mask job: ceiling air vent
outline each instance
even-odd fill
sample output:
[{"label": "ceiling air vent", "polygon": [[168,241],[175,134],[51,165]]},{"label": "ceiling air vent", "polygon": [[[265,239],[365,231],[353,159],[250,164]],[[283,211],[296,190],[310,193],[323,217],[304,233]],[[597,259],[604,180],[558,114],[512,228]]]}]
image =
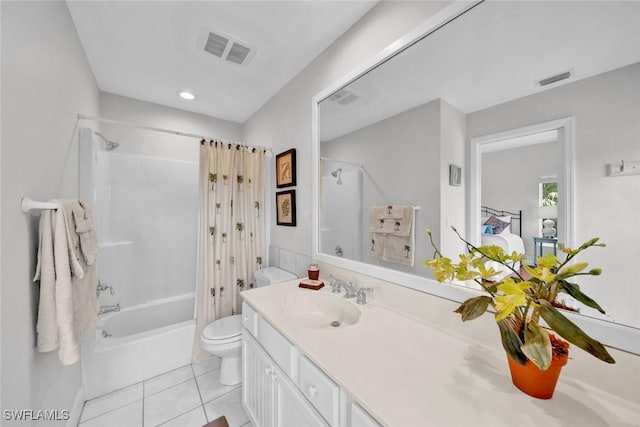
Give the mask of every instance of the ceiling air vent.
[{"label": "ceiling air vent", "polygon": [[218,57],[222,57],[229,41],[228,39],[224,37],[214,33],[210,32],[204,49],[205,51],[214,55]]},{"label": "ceiling air vent", "polygon": [[255,49],[250,48],[245,44],[226,35],[222,35],[219,33],[209,32],[204,48],[204,51],[209,53],[224,61],[240,65],[246,65],[250,60],[255,52]]},{"label": "ceiling air vent", "polygon": [[534,82],[536,86],[540,86],[541,87],[555,83],[569,78],[573,75],[573,71],[569,70],[558,74],[553,76],[548,77]]},{"label": "ceiling air vent", "polygon": [[347,89],[341,89],[335,93],[328,98],[329,101],[345,106],[352,103],[358,99],[359,97],[357,94]]}]

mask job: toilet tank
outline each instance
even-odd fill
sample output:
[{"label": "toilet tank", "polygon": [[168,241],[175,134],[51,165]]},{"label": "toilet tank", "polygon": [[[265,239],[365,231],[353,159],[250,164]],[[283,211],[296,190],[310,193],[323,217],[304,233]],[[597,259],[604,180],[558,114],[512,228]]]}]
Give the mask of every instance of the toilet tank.
[{"label": "toilet tank", "polygon": [[296,279],[298,276],[276,267],[268,267],[263,269],[262,269],[255,272],[255,281],[256,287],[261,287],[290,280]]}]

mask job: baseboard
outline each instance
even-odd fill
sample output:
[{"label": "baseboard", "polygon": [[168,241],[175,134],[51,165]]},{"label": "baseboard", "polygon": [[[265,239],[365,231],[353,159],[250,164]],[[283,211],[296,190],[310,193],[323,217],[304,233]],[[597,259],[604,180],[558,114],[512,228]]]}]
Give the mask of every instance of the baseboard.
[{"label": "baseboard", "polygon": [[81,386],[76,394],[72,407],[70,409],[70,417],[67,421],[66,427],[77,427],[79,423],[81,416],[84,404],[85,398],[84,388],[85,387]]}]

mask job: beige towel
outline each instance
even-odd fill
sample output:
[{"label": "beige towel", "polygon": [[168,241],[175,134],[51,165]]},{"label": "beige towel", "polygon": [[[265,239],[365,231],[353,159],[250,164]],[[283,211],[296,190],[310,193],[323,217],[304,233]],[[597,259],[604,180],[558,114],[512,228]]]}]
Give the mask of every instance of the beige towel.
[{"label": "beige towel", "polygon": [[387,209],[379,206],[375,207],[375,206],[370,208],[370,233],[384,233],[385,222],[383,218],[379,218],[379,216],[383,215],[383,209]]},{"label": "beige towel", "polygon": [[384,248],[386,236],[384,234],[376,233],[371,233],[370,240],[370,251],[371,255],[378,259],[382,259]]},{"label": "beige towel", "polygon": [[80,237],[77,232],[72,213],[81,208],[78,202],[65,200],[53,200],[59,207],[57,211],[47,210],[43,211],[40,221],[40,240],[36,270],[34,281],[40,279],[40,297],[36,329],[38,334],[37,341],[38,350],[44,352],[58,349],[59,358],[64,366],[78,362],[80,354],[79,340],[87,331],[96,325],[99,308],[96,295],[97,279],[95,264],[89,266],[80,253]]},{"label": "beige towel", "polygon": [[399,236],[387,235],[385,238],[384,248],[382,256],[382,260],[398,264],[409,266],[414,266],[414,245],[412,236]]},{"label": "beige towel", "polygon": [[399,206],[375,206],[370,209],[370,232],[371,242],[370,253],[375,257],[384,261],[391,262],[398,264],[412,266],[414,265],[414,208],[411,206]]},{"label": "beige towel", "polygon": [[413,223],[414,210],[413,206],[409,206],[395,205],[396,206],[378,207],[375,211],[377,221],[384,220],[384,232],[397,236],[410,236]]},{"label": "beige towel", "polygon": [[80,239],[80,247],[84,260],[87,265],[92,265],[96,262],[99,252],[99,248],[97,240],[97,236],[94,227],[90,211],[87,205],[80,202],[72,205],[73,220],[75,225],[75,230]]}]

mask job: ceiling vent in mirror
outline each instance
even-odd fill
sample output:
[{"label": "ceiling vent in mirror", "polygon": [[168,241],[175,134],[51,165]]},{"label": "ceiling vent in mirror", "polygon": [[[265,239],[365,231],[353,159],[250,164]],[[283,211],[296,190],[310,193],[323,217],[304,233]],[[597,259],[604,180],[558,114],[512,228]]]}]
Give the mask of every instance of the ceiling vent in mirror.
[{"label": "ceiling vent in mirror", "polygon": [[537,87],[538,86],[542,87],[548,85],[556,83],[569,78],[574,74],[574,70],[570,70],[563,72],[534,82],[534,83]]},{"label": "ceiling vent in mirror", "polygon": [[255,49],[253,49],[246,44],[235,39],[227,35],[224,35],[219,32],[209,32],[204,47],[204,51],[224,61],[240,65],[247,65],[255,53]]},{"label": "ceiling vent in mirror", "polygon": [[336,92],[328,98],[329,101],[345,106],[350,104],[357,100],[360,97],[354,92],[343,88]]}]

